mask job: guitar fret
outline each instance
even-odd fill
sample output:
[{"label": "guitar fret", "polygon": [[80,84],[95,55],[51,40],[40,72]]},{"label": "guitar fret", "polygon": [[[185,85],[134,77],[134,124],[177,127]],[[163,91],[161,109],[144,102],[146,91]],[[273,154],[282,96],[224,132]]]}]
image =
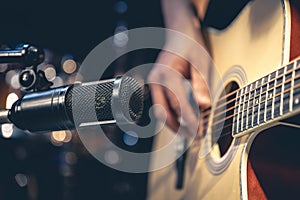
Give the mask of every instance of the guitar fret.
[{"label": "guitar fret", "polygon": [[271,115],[272,120],[274,117],[275,104],[276,90],[277,83],[278,71],[276,71],[275,74],[274,87],[273,91],[272,106],[272,115],[271,113],[272,117]]},{"label": "guitar fret", "polygon": [[253,104],[252,119],[252,127],[256,126],[257,124],[258,126],[258,109],[259,97],[256,96],[259,94],[258,83],[258,81],[256,81],[255,86],[254,93]]},{"label": "guitar fret", "polygon": [[256,83],[252,83],[253,91],[250,93],[253,94],[253,97],[251,101],[252,106],[251,117],[251,127],[254,127],[254,121],[255,107],[255,103],[256,93],[255,95],[256,89]]},{"label": "guitar fret", "polygon": [[248,94],[249,86],[246,86],[245,89],[244,95],[243,112],[242,125],[241,125],[243,130],[246,130],[247,128],[247,119],[248,101],[249,103],[248,98]]},{"label": "guitar fret", "polygon": [[243,129],[242,124],[243,126],[243,122],[244,108],[244,89],[243,87],[241,94],[240,101],[241,99],[241,105],[240,103],[241,107],[241,111],[239,112],[241,112],[240,117],[240,131],[244,130]]},{"label": "guitar fret", "polygon": [[264,120],[265,121],[267,121],[268,104],[269,100],[269,93],[271,93],[270,87],[271,73],[268,77],[267,86],[266,98],[265,105]]},{"label": "guitar fret", "polygon": [[249,90],[248,95],[247,107],[246,122],[245,121],[246,125],[246,129],[250,128],[249,125],[249,113],[250,115],[249,111],[250,113],[249,109],[250,105],[251,94],[252,84],[250,85],[248,85]]},{"label": "guitar fret", "polygon": [[238,113],[238,109],[237,104],[238,104],[238,100],[237,100],[239,96],[238,93],[239,95],[239,91],[238,91],[235,98],[234,114],[233,127],[233,134],[237,133],[238,131],[237,121],[238,115],[237,117]]},{"label": "guitar fret", "polygon": [[245,108],[246,94],[245,96],[246,92],[246,88],[243,88],[242,103],[241,107],[242,105],[241,121],[240,126],[242,128],[240,128],[242,132],[244,129],[243,125],[244,123],[245,112]]},{"label": "guitar fret", "polygon": [[235,121],[235,126],[234,133],[239,133],[239,123],[240,107],[240,100],[241,102],[240,97],[241,91],[240,89],[237,93],[236,98],[235,113],[235,118],[234,123]]},{"label": "guitar fret", "polygon": [[274,89],[271,89],[269,93],[269,96],[267,101],[266,102],[266,110],[265,115],[266,113],[265,117],[265,121],[267,121],[271,119],[272,119],[272,114],[273,98],[273,93]]},{"label": "guitar fret", "polygon": [[[284,72],[284,68],[281,68],[281,69],[277,71],[276,86],[275,91],[276,89],[275,93],[275,97],[276,95],[274,103],[275,104],[274,107],[274,118],[278,117],[279,115],[280,117],[281,101],[281,94],[283,85],[282,86],[283,81],[283,77],[282,76]],[[278,95],[279,93],[280,95]]]},{"label": "guitar fret", "polygon": [[300,59],[284,67],[281,68],[254,82],[249,84],[237,91],[234,113],[233,134],[236,134],[242,132],[269,121],[270,120],[278,117],[294,110],[300,107]]},{"label": "guitar fret", "polygon": [[247,85],[245,91],[246,89],[245,96],[245,114],[243,123],[243,127],[244,129],[248,129],[247,127],[248,115],[249,101],[249,97],[250,85]]},{"label": "guitar fret", "polygon": [[299,76],[300,76],[300,60],[298,60],[296,66],[294,83],[293,94],[293,109],[294,109],[300,106],[300,77],[296,77]]},{"label": "guitar fret", "polygon": [[244,88],[242,88],[240,96],[239,112],[239,127],[240,127],[239,131],[242,131],[242,125],[243,113],[243,109],[244,95]]},{"label": "guitar fret", "polygon": [[267,88],[268,84],[266,84],[268,81],[268,77],[265,77],[261,79],[261,86],[262,84],[261,91],[260,106],[260,110],[259,123],[261,123],[265,122],[265,111],[267,95]]},{"label": "guitar fret", "polygon": [[282,115],[283,113],[283,96],[284,90],[285,76],[284,75],[286,71],[286,67],[283,68],[283,74],[282,81],[283,85],[282,83],[281,88],[280,103],[280,110],[279,115]]},{"label": "guitar fret", "polygon": [[268,93],[270,77],[269,74],[265,79],[266,83],[265,81],[265,87],[266,89],[264,93],[264,100],[262,100],[263,103],[262,108],[263,106],[262,121],[265,122],[266,122],[266,117],[267,107]]},{"label": "guitar fret", "polygon": [[[261,108],[262,96],[262,87],[260,87],[259,90],[259,94],[258,107],[257,122],[258,126],[260,123],[260,112]],[[259,81],[261,84],[261,80],[262,82],[264,78]],[[261,85],[260,83],[259,87]]]},{"label": "guitar fret", "polygon": [[267,95],[266,105],[265,110],[266,108],[265,115],[265,121],[267,121],[271,119],[272,119],[273,108],[272,110],[273,103],[274,91],[275,83],[276,71],[274,72],[269,75],[268,86],[268,91],[266,97]]},{"label": "guitar fret", "polygon": [[295,74],[295,70],[297,66],[297,62],[292,63],[293,65],[292,78],[290,94],[290,99],[289,103],[290,111],[294,110],[293,109],[293,107],[294,95],[293,97],[294,89],[294,84]]},{"label": "guitar fret", "polygon": [[248,94],[247,110],[246,125],[247,130],[249,127],[250,129],[252,124],[251,122],[252,106],[252,102],[253,94],[252,96],[253,90],[252,92],[253,88],[253,84],[252,82],[249,86],[248,84],[249,91],[248,89],[248,93],[247,96]]},{"label": "guitar fret", "polygon": [[286,113],[290,112],[290,101],[291,97],[290,92],[292,85],[292,73],[293,73],[291,69],[293,68],[293,63],[286,66],[286,72],[284,77],[285,79],[284,85],[283,100],[283,107],[282,114],[286,114]]}]

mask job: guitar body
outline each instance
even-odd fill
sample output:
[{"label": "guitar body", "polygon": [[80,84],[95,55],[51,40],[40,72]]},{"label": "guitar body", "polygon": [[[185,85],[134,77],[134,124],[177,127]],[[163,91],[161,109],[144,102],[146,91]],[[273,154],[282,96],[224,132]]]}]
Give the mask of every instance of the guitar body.
[{"label": "guitar body", "polygon": [[[276,158],[274,154],[282,148],[280,141],[284,141],[288,134],[289,139],[295,132],[294,128],[283,128],[289,123],[278,120],[267,126],[258,127],[249,134],[234,138],[230,135],[221,135],[224,140],[219,141],[206,156],[200,156],[207,141],[198,139],[193,142],[188,152],[188,156],[185,165],[185,177],[183,189],[175,189],[176,171],[175,164],[149,174],[148,199],[262,199],[272,197],[291,197],[294,193],[293,186],[282,186],[289,181],[287,177],[292,176],[291,183],[300,185],[300,166],[299,161],[283,163],[285,153],[296,156],[296,141],[286,142],[287,147],[277,159],[280,164],[276,164]],[[291,26],[291,9],[289,1],[283,0],[255,0],[247,5],[229,27],[224,30],[219,31],[212,29],[207,30],[208,45],[217,68],[229,93],[261,78],[290,62]],[[173,134],[165,129],[162,134],[158,134],[154,145],[159,146]],[[219,83],[212,74],[212,84],[214,89],[221,94],[218,90]],[[214,114],[213,108],[217,105],[212,105],[211,124]],[[160,158],[152,158],[152,162],[159,162]],[[210,135],[210,127],[206,133]],[[290,194],[284,194],[285,190]],[[273,180],[272,176],[278,177]],[[299,159],[294,156],[294,160]],[[293,152],[285,152],[289,150]],[[278,181],[279,185],[275,185]]]},{"label": "guitar body", "polygon": [[[226,30],[218,31],[212,29],[208,30],[209,36],[208,40],[211,46],[211,54],[215,63],[226,85],[234,82],[238,84],[240,88],[274,71],[276,67],[280,67],[289,62],[289,25],[285,18],[289,19],[288,11],[284,9],[281,1],[270,1],[258,0],[250,3],[246,6],[235,21]],[[248,195],[247,184],[247,166],[248,156],[252,143],[261,130],[256,130],[256,133],[244,136],[238,139],[233,139],[230,146],[221,157],[217,145],[212,152],[203,159],[199,159],[193,176],[193,180],[187,190],[186,199],[247,199]],[[287,33],[288,37],[284,37]],[[217,88],[218,82],[215,86]]]}]

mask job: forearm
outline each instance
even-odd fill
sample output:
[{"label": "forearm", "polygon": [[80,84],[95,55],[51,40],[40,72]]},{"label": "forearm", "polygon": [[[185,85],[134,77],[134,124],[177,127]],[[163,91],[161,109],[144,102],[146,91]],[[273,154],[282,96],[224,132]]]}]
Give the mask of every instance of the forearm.
[{"label": "forearm", "polygon": [[195,27],[193,21],[195,17],[192,11],[191,6],[191,1],[189,0],[163,0],[161,1],[162,7],[162,9],[164,17],[165,26],[168,28],[182,32],[190,32],[195,31]]},{"label": "forearm", "polygon": [[[201,27],[197,17],[196,17],[194,12],[192,8],[192,3],[196,3],[195,5],[197,10],[196,10],[198,14],[205,12],[208,0],[194,0],[194,2],[191,0],[161,0],[163,14],[164,16],[165,27],[174,30],[178,31],[186,35],[196,41],[202,45],[204,45],[203,39],[201,33]],[[172,36],[167,35],[167,44],[174,42]]]}]

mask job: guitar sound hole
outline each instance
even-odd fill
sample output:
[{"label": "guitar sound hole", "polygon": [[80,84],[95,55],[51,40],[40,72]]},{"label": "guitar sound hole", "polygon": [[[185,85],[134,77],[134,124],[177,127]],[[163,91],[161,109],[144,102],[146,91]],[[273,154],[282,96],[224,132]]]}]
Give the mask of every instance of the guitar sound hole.
[{"label": "guitar sound hole", "polygon": [[[234,112],[235,100],[236,95],[235,91],[239,88],[237,83],[235,82],[230,82],[225,88],[225,97],[220,97],[220,101],[219,101],[215,110],[213,119],[212,130],[213,136],[217,136],[220,135],[220,136],[217,141],[217,142],[219,146],[221,156],[225,156],[223,155],[228,151],[233,140],[232,135],[233,116]],[[224,122],[224,124],[219,122]]]}]

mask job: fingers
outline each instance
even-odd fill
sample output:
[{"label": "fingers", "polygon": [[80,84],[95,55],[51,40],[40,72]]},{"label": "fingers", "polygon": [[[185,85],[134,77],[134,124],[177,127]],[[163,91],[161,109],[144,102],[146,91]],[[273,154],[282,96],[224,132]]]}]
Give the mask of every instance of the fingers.
[{"label": "fingers", "polygon": [[193,67],[192,66],[191,73],[191,79],[193,90],[194,97],[196,101],[200,106],[202,108],[208,108],[210,105],[211,107],[211,99],[208,86],[207,86],[206,82],[202,76],[198,71],[198,70]]},{"label": "fingers", "polygon": [[157,107],[154,109],[154,113],[156,117],[157,118],[162,121],[162,120],[166,120],[166,124],[171,130],[175,132],[178,130],[179,124],[175,115],[169,108],[169,104],[168,99],[167,99],[163,90],[164,90],[162,86],[158,84],[150,84],[150,88],[152,92],[152,96],[153,104],[156,104],[162,106],[162,109],[161,107]]},{"label": "fingers", "polygon": [[[155,116],[160,120],[166,120],[165,123],[172,131],[177,132],[179,131],[179,127],[181,127],[179,134],[181,134],[190,137],[194,136],[196,134],[198,126],[198,121],[189,103],[184,95],[185,91],[183,90],[177,90],[175,94],[169,89],[157,84],[150,84],[150,88],[152,92],[152,97],[153,103],[163,107],[155,107],[154,112]],[[188,127],[183,127],[184,123]]]},{"label": "fingers", "polygon": [[172,84],[170,79],[169,87],[165,92],[171,108],[176,115],[177,120],[179,121],[181,126],[186,126],[186,127],[189,131],[189,135],[192,136],[197,132],[199,120],[198,120],[196,115],[197,111],[195,112],[192,107],[192,106],[189,101],[187,94],[187,90],[184,86],[183,80],[182,78],[178,79],[173,79]]},{"label": "fingers", "polygon": [[[176,56],[171,54],[164,54],[159,57],[158,63],[162,63],[165,65],[156,65],[149,75],[148,80],[150,84],[150,88],[152,93],[153,104],[158,104],[162,106],[164,110],[158,108],[154,109],[155,116],[159,119],[165,120],[164,119],[166,116],[166,125],[171,128],[174,132],[178,132],[178,129],[181,124],[180,131],[185,133],[180,133],[188,136],[192,136],[197,133],[198,125],[199,121],[194,113],[194,111],[188,100],[185,87],[183,82],[184,80],[183,74],[187,75],[189,70],[188,66],[188,62],[177,56],[170,59],[170,56]],[[166,63],[172,59],[172,65]],[[182,127],[183,121],[186,126],[185,128]],[[166,66],[173,66],[171,68]]]}]

